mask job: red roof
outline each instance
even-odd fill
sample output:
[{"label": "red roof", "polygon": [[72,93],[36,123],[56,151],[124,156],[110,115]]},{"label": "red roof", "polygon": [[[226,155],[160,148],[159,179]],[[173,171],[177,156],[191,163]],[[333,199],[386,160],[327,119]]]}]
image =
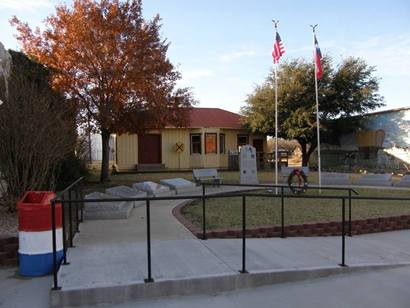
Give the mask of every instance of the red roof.
[{"label": "red roof", "polygon": [[189,127],[194,128],[202,128],[213,127],[224,128],[239,129],[243,128],[241,122],[241,115],[218,108],[193,108],[191,112],[190,118],[190,122]]}]

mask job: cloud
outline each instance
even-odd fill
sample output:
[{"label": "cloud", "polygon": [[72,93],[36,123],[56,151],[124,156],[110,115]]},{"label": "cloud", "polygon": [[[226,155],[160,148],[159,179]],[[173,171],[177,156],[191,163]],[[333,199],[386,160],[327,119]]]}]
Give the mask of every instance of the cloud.
[{"label": "cloud", "polygon": [[403,77],[410,78],[410,33],[404,33],[397,35],[393,35],[375,36],[360,42],[347,42],[343,48],[336,48],[337,53],[344,57],[351,56],[364,58],[370,65],[376,66],[378,75],[393,77]]},{"label": "cloud", "polygon": [[221,55],[219,58],[220,61],[226,63],[231,62],[238,59],[245,57],[252,57],[256,55],[256,54],[255,50],[251,49],[239,49],[241,50],[233,51],[233,52]]},{"label": "cloud", "polygon": [[50,7],[54,6],[53,5],[53,1],[49,0],[1,0],[0,3],[0,10],[2,9],[23,10],[33,10],[41,8]]},{"label": "cloud", "polygon": [[190,81],[196,79],[207,77],[211,77],[214,76],[214,71],[213,71],[210,69],[193,69],[195,70],[191,70],[184,72],[182,72],[182,76],[184,81]]}]

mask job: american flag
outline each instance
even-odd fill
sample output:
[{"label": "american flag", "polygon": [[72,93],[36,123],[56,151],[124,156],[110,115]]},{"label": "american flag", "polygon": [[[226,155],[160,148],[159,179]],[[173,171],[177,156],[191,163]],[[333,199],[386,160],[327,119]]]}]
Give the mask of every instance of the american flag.
[{"label": "american flag", "polygon": [[318,43],[318,42],[315,35],[314,37],[315,51],[314,57],[316,69],[316,75],[317,79],[321,79],[322,77],[322,72],[323,74],[321,62],[322,56]]},{"label": "american flag", "polygon": [[275,64],[280,62],[279,61],[280,57],[285,53],[285,49],[283,45],[279,34],[276,31],[276,39],[274,44],[272,53],[273,59]]}]

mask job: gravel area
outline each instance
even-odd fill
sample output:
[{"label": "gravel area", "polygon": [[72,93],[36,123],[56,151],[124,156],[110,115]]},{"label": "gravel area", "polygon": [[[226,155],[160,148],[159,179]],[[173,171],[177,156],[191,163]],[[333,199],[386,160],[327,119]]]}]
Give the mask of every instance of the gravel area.
[{"label": "gravel area", "polygon": [[11,213],[7,211],[4,207],[0,207],[0,238],[9,237],[18,235],[18,221],[17,212]]}]

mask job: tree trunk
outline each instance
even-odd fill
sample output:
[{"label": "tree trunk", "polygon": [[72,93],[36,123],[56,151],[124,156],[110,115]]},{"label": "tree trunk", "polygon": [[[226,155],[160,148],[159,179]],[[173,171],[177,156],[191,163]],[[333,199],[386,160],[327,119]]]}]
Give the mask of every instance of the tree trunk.
[{"label": "tree trunk", "polygon": [[307,166],[309,160],[309,156],[307,152],[307,145],[308,144],[304,143],[299,142],[301,146],[302,158],[302,166]]},{"label": "tree trunk", "polygon": [[308,144],[307,143],[298,141],[301,146],[302,158],[302,166],[308,166],[310,155],[313,153],[316,148],[316,143],[311,144],[308,150],[307,148]]},{"label": "tree trunk", "polygon": [[307,161],[308,163],[311,155],[317,147],[317,143],[315,142],[314,142],[310,144],[309,150],[308,150],[306,155],[307,157]]},{"label": "tree trunk", "polygon": [[110,146],[109,148],[110,133],[107,129],[102,129],[101,133],[102,139],[102,160],[101,167],[100,182],[104,182],[109,181],[109,158]]}]

